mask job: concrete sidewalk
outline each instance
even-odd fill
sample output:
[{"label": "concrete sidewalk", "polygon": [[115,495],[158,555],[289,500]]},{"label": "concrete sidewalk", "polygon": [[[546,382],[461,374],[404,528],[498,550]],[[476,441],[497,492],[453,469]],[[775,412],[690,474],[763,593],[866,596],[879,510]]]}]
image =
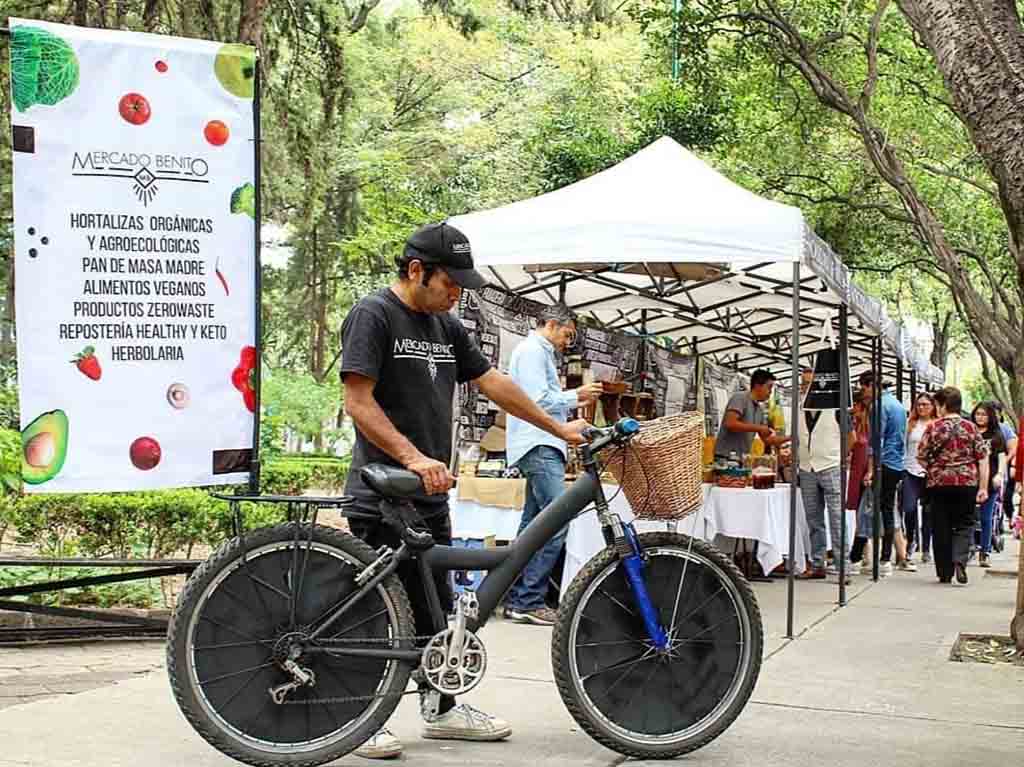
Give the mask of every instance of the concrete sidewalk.
[{"label": "concrete sidewalk", "polygon": [[[860,577],[849,590],[849,606],[836,610],[836,584],[805,582],[797,583],[797,639],[785,640],[785,582],[756,585],[766,630],[765,662],[753,698],[737,722],[715,742],[679,761],[711,767],[791,767],[816,763],[842,767],[886,762],[901,765],[1012,765],[1024,758],[1024,668],[950,662],[949,651],[958,632],[1006,634],[1015,594],[1014,580],[983,576],[985,571],[971,566],[969,587],[939,586],[929,566],[915,574],[899,573],[877,584]],[[151,766],[225,767],[236,763],[210,748],[185,722],[170,696],[159,643],[109,643],[0,650],[0,724],[0,767],[54,765],[86,767]],[[551,677],[548,630],[495,620],[481,633],[491,657],[487,680],[467,700],[511,720],[516,731],[506,744],[471,744],[420,740],[415,700],[403,701],[390,725],[406,744],[405,759],[432,765],[614,765],[624,760],[590,740],[565,711]],[[997,568],[1014,568],[1017,547],[994,559]],[[367,766],[367,761],[350,756],[336,764]]]}]

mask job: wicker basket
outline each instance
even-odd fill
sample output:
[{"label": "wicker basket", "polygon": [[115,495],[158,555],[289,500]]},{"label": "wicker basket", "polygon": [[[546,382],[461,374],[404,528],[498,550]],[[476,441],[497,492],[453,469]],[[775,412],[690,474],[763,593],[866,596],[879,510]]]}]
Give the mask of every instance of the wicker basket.
[{"label": "wicker basket", "polygon": [[690,412],[658,419],[645,423],[639,434],[625,447],[614,452],[605,465],[620,483],[636,517],[643,519],[679,519],[700,508],[703,501],[702,478],[702,444],[704,436],[704,416],[697,412]]}]

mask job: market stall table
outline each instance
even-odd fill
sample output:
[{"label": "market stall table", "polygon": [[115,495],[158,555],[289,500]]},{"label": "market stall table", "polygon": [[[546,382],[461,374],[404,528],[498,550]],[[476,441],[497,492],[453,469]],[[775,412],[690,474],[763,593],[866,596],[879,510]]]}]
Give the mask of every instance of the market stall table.
[{"label": "market stall table", "polygon": [[[674,530],[714,542],[719,536],[737,539],[749,539],[757,542],[757,559],[765,573],[769,572],[782,563],[789,541],[789,485],[764,490],[721,488],[711,485],[704,485],[704,502],[700,510],[678,522],[643,520],[636,520],[628,502],[618,485],[603,485],[610,507],[625,521],[633,521],[638,532]],[[525,489],[525,480],[464,477],[450,493],[453,535],[458,538],[485,538],[492,535],[499,540],[511,540],[517,535]],[[589,511],[571,522],[566,543],[566,557],[562,580],[563,591],[583,566],[605,546],[595,511]],[[802,500],[798,494],[796,521],[796,553],[797,572],[802,572],[809,547],[809,536]]]}]

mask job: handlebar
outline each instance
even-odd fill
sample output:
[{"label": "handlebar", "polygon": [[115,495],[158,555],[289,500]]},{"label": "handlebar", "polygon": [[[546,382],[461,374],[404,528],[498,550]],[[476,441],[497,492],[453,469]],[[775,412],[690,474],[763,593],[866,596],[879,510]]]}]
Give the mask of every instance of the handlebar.
[{"label": "handlebar", "polygon": [[620,444],[629,440],[640,431],[640,423],[632,418],[622,418],[612,426],[604,428],[589,427],[582,432],[582,436],[590,442],[590,450],[595,453],[613,443]]}]

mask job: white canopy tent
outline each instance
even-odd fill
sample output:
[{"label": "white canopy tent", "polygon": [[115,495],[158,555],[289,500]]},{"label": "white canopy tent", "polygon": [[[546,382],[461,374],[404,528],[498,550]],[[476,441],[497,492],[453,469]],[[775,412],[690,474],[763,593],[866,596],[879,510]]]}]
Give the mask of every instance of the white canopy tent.
[{"label": "white canopy tent", "polygon": [[[452,218],[450,222],[468,236],[477,268],[507,291],[541,302],[565,301],[574,311],[610,329],[636,333],[745,371],[764,366],[791,382],[791,424],[799,414],[795,371],[802,359],[838,340],[848,351],[848,375],[863,369],[881,370],[883,343],[893,352],[890,363],[902,388],[904,366],[923,383],[941,383],[941,373],[915,357],[902,328],[888,318],[883,307],[852,284],[848,270],[807,224],[800,209],[765,199],[735,184],[669,138],[662,138],[614,167],[553,192],[498,208]],[[793,634],[793,569],[789,577],[788,634]],[[791,537],[795,528],[796,488],[795,477],[791,495]],[[840,603],[845,603],[845,586],[840,582]]]},{"label": "white canopy tent", "polygon": [[517,294],[545,303],[562,299],[578,312],[609,328],[634,331],[670,340],[678,348],[695,352],[747,371],[764,366],[781,373],[790,367],[793,320],[793,264],[809,267],[800,280],[800,352],[809,356],[829,342],[822,328],[827,319],[837,332],[840,306],[851,307],[850,344],[852,373],[870,366],[871,339],[882,335],[896,356],[889,363],[905,363],[925,383],[939,383],[941,373],[913,357],[900,328],[889,320],[882,306],[853,286],[843,264],[807,226],[800,209],[764,199],[735,184],[668,137],[661,139],[614,167],[556,191],[501,207],[454,218],[450,221],[469,237],[477,266],[496,283]]}]

